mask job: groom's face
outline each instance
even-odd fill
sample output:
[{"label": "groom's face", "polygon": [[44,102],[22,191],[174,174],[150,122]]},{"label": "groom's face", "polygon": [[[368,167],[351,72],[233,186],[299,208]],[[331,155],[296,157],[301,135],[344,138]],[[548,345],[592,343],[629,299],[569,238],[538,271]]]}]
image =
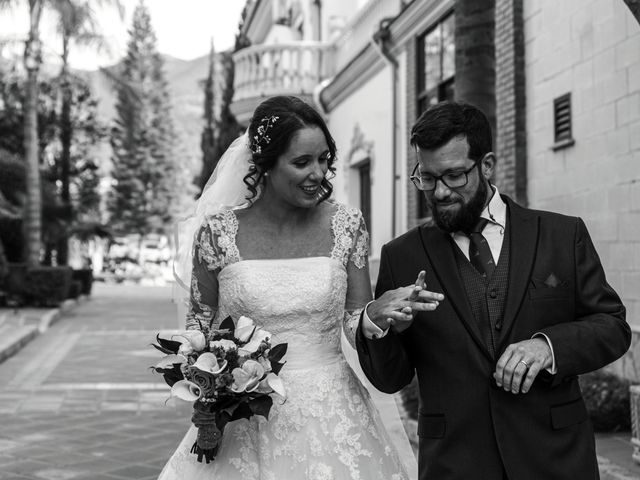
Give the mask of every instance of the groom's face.
[{"label": "groom's face", "polygon": [[[418,156],[419,168],[422,175],[426,174],[437,177],[452,173],[459,173],[467,171],[467,183],[461,187],[453,188],[446,185],[441,179],[436,182],[435,190],[423,192],[431,209],[435,223],[441,229],[447,232],[468,231],[475,225],[490,196],[486,177],[490,174],[484,159],[473,168],[475,162],[468,158],[469,147],[465,136],[459,136],[452,139],[446,144],[439,148],[432,150],[426,150],[418,149]],[[489,169],[493,167],[492,156],[489,160]]]}]

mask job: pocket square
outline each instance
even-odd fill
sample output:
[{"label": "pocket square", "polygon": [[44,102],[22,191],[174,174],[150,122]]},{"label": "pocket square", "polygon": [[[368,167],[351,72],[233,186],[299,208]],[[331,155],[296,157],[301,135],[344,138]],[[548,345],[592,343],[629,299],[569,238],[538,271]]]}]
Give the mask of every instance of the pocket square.
[{"label": "pocket square", "polygon": [[547,288],[555,288],[559,286],[562,282],[552,273],[550,273],[543,283]]},{"label": "pocket square", "polygon": [[536,289],[551,289],[563,287],[566,285],[566,281],[563,281],[552,272],[543,280],[544,277],[531,277],[530,280],[532,287]]}]

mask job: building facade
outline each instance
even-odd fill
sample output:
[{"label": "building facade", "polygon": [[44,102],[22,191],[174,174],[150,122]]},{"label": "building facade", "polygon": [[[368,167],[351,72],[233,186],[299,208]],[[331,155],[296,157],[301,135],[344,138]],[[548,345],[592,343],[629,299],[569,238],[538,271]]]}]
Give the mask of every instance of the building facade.
[{"label": "building facade", "polygon": [[[408,141],[408,132],[420,113],[431,104],[446,99],[465,100],[484,109],[494,126],[498,166],[494,181],[500,190],[524,205],[582,217],[588,227],[612,286],[622,295],[630,325],[640,333],[640,24],[623,0],[579,0],[526,2],[522,0],[426,0],[312,1],[251,0],[244,27],[254,46],[236,53],[237,97],[233,100],[240,118],[247,121],[254,106],[265,96],[282,93],[295,94],[313,102],[325,115],[340,152],[334,181],[336,199],[363,209],[371,234],[371,260],[374,277],[381,246],[390,239],[429,219],[428,209],[408,178],[417,161]],[[302,51],[312,60],[301,63],[295,80],[282,81],[273,89],[274,67],[286,71],[291,60],[271,60],[287,49]],[[634,366],[634,347],[628,357],[616,365],[627,376],[640,380]],[[297,20],[288,22],[278,20],[281,11],[298,12]]]}]

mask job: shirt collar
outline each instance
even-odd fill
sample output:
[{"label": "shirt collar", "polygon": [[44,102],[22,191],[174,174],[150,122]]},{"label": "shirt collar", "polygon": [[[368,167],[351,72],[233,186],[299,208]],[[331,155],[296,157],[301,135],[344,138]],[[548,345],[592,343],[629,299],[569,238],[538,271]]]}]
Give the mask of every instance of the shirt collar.
[{"label": "shirt collar", "polygon": [[502,199],[496,186],[490,185],[494,192],[490,201],[481,213],[481,217],[488,219],[492,223],[496,224],[503,227],[506,225],[506,203]]}]

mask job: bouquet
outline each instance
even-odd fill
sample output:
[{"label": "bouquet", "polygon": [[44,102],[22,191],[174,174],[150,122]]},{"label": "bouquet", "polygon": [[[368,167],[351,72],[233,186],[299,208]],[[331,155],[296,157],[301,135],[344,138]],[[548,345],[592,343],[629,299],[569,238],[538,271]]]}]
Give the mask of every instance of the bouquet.
[{"label": "bouquet", "polygon": [[273,403],[273,395],[286,399],[284,384],[278,375],[284,363],[280,362],[287,349],[286,343],[271,346],[271,334],[259,327],[249,317],[241,316],[236,325],[229,316],[222,322],[218,330],[189,330],[175,334],[169,340],[156,335],[157,344],[151,344],[166,355],[158,364],[151,368],[162,375],[171,389],[171,396],[194,403],[192,421],[198,429],[197,438],[191,450],[196,455],[199,462],[204,458],[207,464],[214,459],[217,453],[225,426],[228,422],[257,415],[267,418]]}]

